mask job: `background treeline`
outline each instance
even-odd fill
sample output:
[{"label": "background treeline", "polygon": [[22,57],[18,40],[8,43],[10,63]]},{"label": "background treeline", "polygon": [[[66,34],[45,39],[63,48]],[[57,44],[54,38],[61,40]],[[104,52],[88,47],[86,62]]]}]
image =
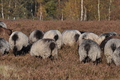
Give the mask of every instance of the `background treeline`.
[{"label": "background treeline", "polygon": [[0,19],[31,19],[48,20],[82,20],[80,21],[86,20],[84,21],[93,20],[119,20],[120,18],[120,0],[0,0]]}]

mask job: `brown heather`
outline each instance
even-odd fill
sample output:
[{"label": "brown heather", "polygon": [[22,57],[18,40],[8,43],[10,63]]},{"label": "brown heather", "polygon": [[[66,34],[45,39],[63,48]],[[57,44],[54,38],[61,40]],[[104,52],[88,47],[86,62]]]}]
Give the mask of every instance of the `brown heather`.
[{"label": "brown heather", "polygon": [[[58,57],[59,55],[58,60],[50,61],[52,60],[48,59],[43,60],[39,58],[33,57],[32,58],[28,52],[26,55],[20,56],[15,57],[11,51],[10,52],[9,54],[5,55],[0,57],[0,80],[120,80],[120,66],[115,66],[113,63],[111,66],[107,66],[105,57],[103,55],[103,60],[101,64],[95,65],[92,62],[88,63],[80,63],[78,54],[78,50],[77,46],[69,47],[66,46],[60,50],[59,49]],[[24,19],[20,20],[14,20],[16,21],[8,20],[0,20],[3,21],[7,24],[8,28],[13,29],[13,31],[21,31],[27,35],[29,35],[32,31],[37,29],[40,30],[45,31],[53,29],[55,30],[56,29],[61,31],[62,32],[65,30],[72,29],[76,29],[80,31],[94,32],[95,33],[99,35],[100,34],[106,32],[115,32],[119,33],[120,29],[120,21],[77,21],[47,21],[31,20]]]}]

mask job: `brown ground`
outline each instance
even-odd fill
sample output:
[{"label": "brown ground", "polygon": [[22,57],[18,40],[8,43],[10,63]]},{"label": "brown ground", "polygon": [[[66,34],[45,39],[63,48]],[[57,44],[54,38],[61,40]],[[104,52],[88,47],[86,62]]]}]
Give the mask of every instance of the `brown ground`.
[{"label": "brown ground", "polygon": [[[63,49],[59,50],[59,54],[58,60],[51,61],[50,59],[41,60],[41,59],[35,57],[31,57],[29,54],[29,53],[23,56],[19,56],[15,57],[11,51],[9,54],[0,57],[0,80],[120,80],[120,66],[114,66],[114,64],[113,63],[110,67],[106,64],[106,60],[103,56],[103,62],[97,65],[93,65],[93,63],[89,63],[83,64],[85,63],[80,63],[78,53],[77,46],[74,46],[70,48],[68,47],[64,47]],[[8,28],[13,29],[13,31],[21,31],[27,35],[28,35],[34,30],[38,29],[44,31],[54,29],[60,30],[61,32],[65,30],[72,29],[76,29],[82,31],[93,32],[97,34],[100,34],[106,32],[115,32],[119,33],[120,27],[120,21],[90,21],[86,22],[74,21],[46,21],[30,20],[26,20],[22,19],[24,20],[17,20],[13,21],[9,20],[0,20],[3,21],[7,24]]]}]

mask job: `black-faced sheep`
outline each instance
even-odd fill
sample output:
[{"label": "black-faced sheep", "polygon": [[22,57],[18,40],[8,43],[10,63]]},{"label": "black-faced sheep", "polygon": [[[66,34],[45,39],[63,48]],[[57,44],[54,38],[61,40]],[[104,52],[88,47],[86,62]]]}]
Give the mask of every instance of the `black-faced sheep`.
[{"label": "black-faced sheep", "polygon": [[85,39],[90,39],[98,43],[98,38],[99,38],[97,34],[90,32],[86,32],[82,34],[81,35],[79,38],[79,42],[80,44],[82,40]]},{"label": "black-faced sheep", "polygon": [[3,55],[9,53],[10,47],[9,43],[4,39],[2,38],[0,38],[0,55]]},{"label": "black-faced sheep", "polygon": [[58,57],[58,48],[56,42],[52,39],[41,39],[39,40],[33,44],[30,51],[30,55],[33,56],[42,57],[43,59],[51,57],[54,59],[57,59]]},{"label": "black-faced sheep", "polygon": [[101,47],[102,51],[104,51],[104,47],[108,40],[112,39],[112,37],[117,36],[117,33],[115,32],[109,32],[105,33],[102,33],[99,37],[98,42],[99,40],[100,49]]},{"label": "black-faced sheep", "polygon": [[83,39],[90,39],[98,43],[101,47],[102,48],[105,42],[107,42],[110,38],[111,40],[111,37],[116,35],[118,34],[114,32],[104,33],[99,36],[97,34],[90,32],[86,32],[82,34],[81,35],[79,38],[79,44],[82,40]]},{"label": "black-faced sheep", "polygon": [[0,21],[0,27],[7,28],[6,24],[2,21]]},{"label": "black-faced sheep", "polygon": [[72,46],[76,43],[74,42],[78,42],[79,37],[81,34],[81,32],[77,30],[65,30],[64,32],[63,30],[62,36],[62,40],[64,45],[71,46]]},{"label": "black-faced sheep", "polygon": [[19,31],[16,31],[12,33],[9,38],[9,42],[11,50],[13,50],[13,52],[15,56],[27,53],[30,47],[28,37],[23,33]]},{"label": "black-faced sheep", "polygon": [[[114,59],[113,58],[114,51],[120,46],[120,39],[110,39],[105,45],[104,50],[104,54],[106,58],[108,66],[109,65],[110,65]],[[116,50],[115,54],[117,52]],[[114,58],[115,58],[115,57],[114,56]]]},{"label": "black-faced sheep", "polygon": [[86,39],[82,40],[82,41],[79,45],[79,50],[78,50],[80,62],[84,62],[84,63],[92,61],[93,63],[98,64],[101,60],[101,50],[99,46],[95,41],[89,39]]},{"label": "black-faced sheep", "polygon": [[106,38],[109,37],[116,36],[118,34],[115,32],[106,32],[108,33],[103,33],[99,36],[105,36]]},{"label": "black-faced sheep", "polygon": [[39,40],[40,39],[42,39],[44,35],[44,32],[39,30],[34,30],[29,36],[30,43],[33,43]]},{"label": "black-faced sheep", "polygon": [[62,35],[60,31],[56,30],[48,30],[50,31],[46,31],[43,37],[44,38],[54,39],[57,44],[59,50],[60,49],[61,49],[63,43],[62,42]]}]

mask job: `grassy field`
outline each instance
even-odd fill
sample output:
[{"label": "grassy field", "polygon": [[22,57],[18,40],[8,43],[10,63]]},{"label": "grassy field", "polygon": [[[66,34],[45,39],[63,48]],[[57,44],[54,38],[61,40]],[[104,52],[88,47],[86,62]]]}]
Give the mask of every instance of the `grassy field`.
[{"label": "grassy field", "polygon": [[[0,80],[120,80],[120,66],[115,66],[113,63],[111,66],[107,66],[105,57],[103,55],[102,63],[95,65],[92,62],[88,63],[80,63],[78,53],[78,47],[75,45],[71,47],[64,46],[64,48],[60,49],[58,53],[58,59],[53,61],[52,61],[49,59],[42,60],[42,59],[34,57],[31,57],[29,53],[28,53],[25,55],[21,56],[17,56],[15,57],[12,52],[11,50],[9,54],[0,57]],[[77,21],[47,21],[31,20],[23,19],[21,20],[13,20],[15,21],[9,20],[0,20],[3,21],[7,24],[8,28],[13,29],[13,31],[21,31],[27,35],[28,36],[34,30],[40,30],[45,31],[53,29],[56,30],[56,29],[60,31],[61,33],[65,30],[71,29],[70,30],[76,29],[80,31],[93,32],[99,35],[102,33],[107,32],[115,32],[119,33],[120,31],[120,21]],[[1,36],[4,38],[8,40],[9,37],[7,36]]]}]

